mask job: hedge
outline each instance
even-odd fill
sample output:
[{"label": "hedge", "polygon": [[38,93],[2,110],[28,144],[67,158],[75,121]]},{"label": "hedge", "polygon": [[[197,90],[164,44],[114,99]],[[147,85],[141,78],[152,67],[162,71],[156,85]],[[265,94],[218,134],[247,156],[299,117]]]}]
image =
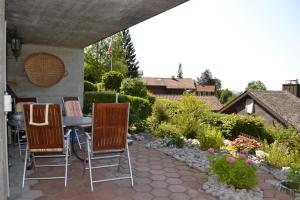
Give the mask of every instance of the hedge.
[{"label": "hedge", "polygon": [[225,138],[231,139],[235,139],[239,134],[243,133],[252,136],[256,137],[262,140],[267,139],[265,140],[271,141],[272,139],[271,135],[265,130],[264,122],[263,122],[262,118],[253,116],[246,116],[234,114],[227,115],[229,114],[210,113],[202,119],[201,120],[203,123],[208,124],[221,130]]},{"label": "hedge", "polygon": [[88,81],[84,81],[84,91],[97,91],[97,86],[93,83]]},{"label": "hedge", "polygon": [[[146,120],[147,118],[151,113],[151,108],[152,104],[146,99],[141,98],[139,97],[135,97],[127,95],[124,95],[120,94],[118,99],[119,99],[120,104],[122,102],[129,102],[130,104],[130,124],[140,123],[142,120]],[[99,103],[111,103],[115,102],[116,97],[114,92],[102,91],[104,92],[86,92],[84,95],[84,105],[83,112],[86,114],[92,113],[92,105],[94,102]]]}]

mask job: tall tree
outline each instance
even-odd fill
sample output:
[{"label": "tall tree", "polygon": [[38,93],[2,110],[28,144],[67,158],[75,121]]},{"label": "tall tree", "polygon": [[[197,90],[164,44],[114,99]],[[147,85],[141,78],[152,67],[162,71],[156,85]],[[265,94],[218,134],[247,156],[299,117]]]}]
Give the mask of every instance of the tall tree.
[{"label": "tall tree", "polygon": [[265,90],[267,89],[265,85],[262,81],[258,80],[259,81],[252,81],[248,83],[246,88],[244,89],[247,90]]},{"label": "tall tree", "polygon": [[127,29],[123,31],[122,30],[123,40],[123,47],[125,51],[125,56],[128,69],[128,76],[133,78],[138,77],[139,62],[137,60],[136,62],[136,57],[135,50],[133,44],[131,40],[131,36],[129,30]]},{"label": "tall tree", "polygon": [[178,72],[177,77],[178,78],[182,79],[183,77],[182,64],[180,63],[178,68]]},{"label": "tall tree", "polygon": [[221,80],[215,77],[213,78],[211,71],[208,69],[207,69],[203,72],[202,72],[200,77],[197,77],[197,81],[196,81],[198,85],[215,85],[216,89],[217,90],[221,89]]},{"label": "tall tree", "polygon": [[95,83],[101,82],[101,78],[104,73],[110,71],[111,61],[112,63],[112,67],[114,71],[122,72],[123,76],[127,74],[127,66],[123,46],[123,39],[122,34],[118,33],[112,36],[113,42],[113,49],[111,54],[109,54],[108,49],[109,44],[111,40],[110,37],[95,43],[89,46],[84,49],[84,79],[89,81]]}]

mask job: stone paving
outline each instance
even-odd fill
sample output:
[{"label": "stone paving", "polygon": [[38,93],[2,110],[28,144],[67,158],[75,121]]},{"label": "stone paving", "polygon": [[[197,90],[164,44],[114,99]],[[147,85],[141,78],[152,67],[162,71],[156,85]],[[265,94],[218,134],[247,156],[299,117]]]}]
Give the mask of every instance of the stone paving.
[{"label": "stone paving", "polygon": [[[94,184],[94,192],[91,192],[89,180],[88,171],[83,176],[83,163],[73,157],[72,170],[69,174],[68,185],[65,189],[63,180],[53,180],[34,182],[26,182],[26,189],[22,195],[19,195],[12,199],[27,200],[32,199],[45,200],[68,199],[106,200],[109,199],[116,200],[120,199],[127,200],[183,200],[187,199],[194,200],[215,200],[216,198],[198,188],[202,188],[202,184],[207,181],[207,174],[191,168],[184,163],[164,154],[157,150],[145,148],[145,142],[135,142],[129,147],[131,153],[135,187],[131,188],[130,180],[124,180],[111,182],[99,183]],[[278,191],[269,184],[268,181],[275,178],[265,172],[259,172],[258,176],[260,180],[258,185],[264,192],[264,199],[269,200],[273,199],[284,200],[289,200],[293,197]],[[122,159],[120,173],[118,173],[116,168],[106,169],[100,169],[95,173],[95,177],[108,178],[117,175],[128,173],[128,165],[126,159]],[[37,169],[33,175],[54,176],[63,176],[64,170],[60,168],[52,168],[51,170],[43,169]]]},{"label": "stone paving", "polygon": [[[74,158],[67,188],[64,188],[63,180],[38,181],[40,182],[29,187],[36,191],[42,191],[43,195],[36,199],[43,200],[66,199],[91,199],[104,200],[111,199],[116,200],[120,199],[127,200],[163,200],[174,199],[172,200],[199,199],[214,200],[215,198],[199,189],[204,182],[207,181],[207,174],[197,171],[186,166],[185,163],[178,161],[156,150],[145,148],[145,144],[141,142],[135,142],[129,147],[132,157],[132,161],[134,176],[134,187],[132,188],[129,180],[116,181],[112,182],[98,183],[94,184],[94,192],[90,192],[88,170],[83,177],[82,172],[82,163]],[[53,173],[63,174],[63,170],[58,168],[54,168],[49,171],[40,169],[35,172],[36,176],[42,174],[45,176],[57,175]],[[109,177],[118,174],[116,167],[109,170],[105,169],[98,169],[99,173],[95,176]],[[126,159],[122,159],[120,173],[128,173],[128,167]]]}]

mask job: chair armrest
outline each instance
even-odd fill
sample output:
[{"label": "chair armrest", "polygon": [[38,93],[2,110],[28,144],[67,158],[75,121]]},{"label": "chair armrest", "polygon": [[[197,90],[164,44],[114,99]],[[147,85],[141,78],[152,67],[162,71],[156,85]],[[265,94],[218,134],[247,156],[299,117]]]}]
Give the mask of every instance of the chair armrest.
[{"label": "chair armrest", "polygon": [[63,136],[66,138],[67,138],[71,135],[69,134],[73,131],[70,129],[68,129],[67,133]]},{"label": "chair armrest", "polygon": [[91,139],[90,133],[86,132],[85,133],[85,134],[88,140],[92,140]]}]

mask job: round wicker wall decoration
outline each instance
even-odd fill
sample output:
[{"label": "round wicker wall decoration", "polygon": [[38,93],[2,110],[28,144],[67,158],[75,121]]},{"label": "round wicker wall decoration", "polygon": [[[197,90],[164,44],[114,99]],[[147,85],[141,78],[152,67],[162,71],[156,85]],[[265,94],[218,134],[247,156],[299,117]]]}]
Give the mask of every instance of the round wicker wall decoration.
[{"label": "round wicker wall decoration", "polygon": [[26,58],[24,65],[24,69],[27,76],[30,81],[34,84],[41,87],[50,87],[58,83],[64,76],[66,72],[65,70],[65,66],[62,60],[58,57],[54,55],[47,53],[34,53]]}]

